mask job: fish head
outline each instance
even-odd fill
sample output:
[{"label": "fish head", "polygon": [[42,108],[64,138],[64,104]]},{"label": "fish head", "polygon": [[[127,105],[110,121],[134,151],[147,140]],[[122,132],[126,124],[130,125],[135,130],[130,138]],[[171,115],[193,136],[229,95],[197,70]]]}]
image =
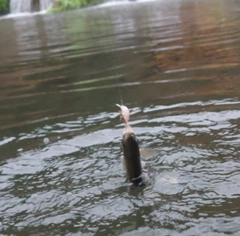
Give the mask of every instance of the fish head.
[{"label": "fish head", "polygon": [[133,130],[131,126],[130,125],[126,125],[123,131],[123,134],[128,133],[133,133],[135,135]]},{"label": "fish head", "polygon": [[124,150],[124,152],[129,153],[134,153],[140,156],[139,151],[138,141],[135,134],[132,132],[127,132],[123,134],[122,139],[122,143]]}]

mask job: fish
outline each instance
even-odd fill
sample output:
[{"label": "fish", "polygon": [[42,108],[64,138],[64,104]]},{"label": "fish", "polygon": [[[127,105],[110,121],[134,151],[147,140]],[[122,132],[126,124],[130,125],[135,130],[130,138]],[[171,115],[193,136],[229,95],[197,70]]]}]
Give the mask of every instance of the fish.
[{"label": "fish", "polygon": [[122,139],[122,143],[124,158],[124,164],[126,169],[127,175],[128,180],[132,182],[132,183],[136,185],[140,185],[143,183],[142,168],[139,146],[137,141],[136,136],[133,132],[127,132],[123,134]]},{"label": "fish", "polygon": [[132,128],[128,123],[128,122],[130,118],[130,114],[129,110],[126,106],[117,104],[120,108],[120,116],[125,124],[124,131],[123,129],[122,142],[123,154],[124,158],[123,159],[125,168],[127,173],[127,177],[129,181],[138,186],[139,185],[143,185],[144,181],[142,169],[141,159],[139,146],[137,138]]}]

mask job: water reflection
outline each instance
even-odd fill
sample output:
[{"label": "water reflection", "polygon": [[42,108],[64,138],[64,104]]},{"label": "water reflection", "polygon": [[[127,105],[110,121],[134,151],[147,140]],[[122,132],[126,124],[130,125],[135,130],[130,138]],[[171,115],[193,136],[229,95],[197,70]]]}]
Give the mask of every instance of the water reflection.
[{"label": "water reflection", "polygon": [[[104,6],[52,15],[40,15],[0,20],[0,27],[5,33],[0,38],[0,130],[1,163],[0,168],[0,231],[3,235],[18,234],[43,234],[47,231],[51,235],[61,234],[70,235],[136,235],[222,235],[226,234],[237,235],[239,231],[239,144],[239,94],[238,85],[239,63],[239,3],[235,1],[167,1],[126,3],[115,6]],[[131,123],[140,141],[141,146],[153,151],[153,158],[145,161],[145,169],[152,177],[152,182],[143,188],[132,187],[126,180],[121,161],[120,139],[123,128],[115,105],[122,99],[131,110]]]}]

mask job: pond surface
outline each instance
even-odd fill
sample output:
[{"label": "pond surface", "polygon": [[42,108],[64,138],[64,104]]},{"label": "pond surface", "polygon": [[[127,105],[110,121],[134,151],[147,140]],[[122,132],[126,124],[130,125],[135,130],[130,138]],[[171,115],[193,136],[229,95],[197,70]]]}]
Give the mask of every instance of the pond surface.
[{"label": "pond surface", "polygon": [[[149,2],[108,3],[102,6],[51,15],[35,15],[0,19],[0,26],[0,63],[0,235],[162,235],[212,235],[240,235],[240,229],[240,83],[240,2],[235,0],[177,0],[162,0]],[[154,151],[155,155],[145,162],[145,170],[151,174],[152,181],[145,187],[134,187],[127,182],[121,161],[121,138],[123,127],[116,104],[122,101],[131,109],[131,124],[140,142],[140,146]]]}]

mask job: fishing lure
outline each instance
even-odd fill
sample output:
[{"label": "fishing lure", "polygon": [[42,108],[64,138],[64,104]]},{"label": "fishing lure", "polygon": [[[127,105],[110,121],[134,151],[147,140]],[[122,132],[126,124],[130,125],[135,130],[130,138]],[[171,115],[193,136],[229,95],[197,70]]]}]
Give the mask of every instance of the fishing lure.
[{"label": "fishing lure", "polygon": [[126,106],[122,105],[116,104],[120,109],[120,116],[123,120],[125,124],[126,125],[127,125],[130,118],[130,114],[129,110]]}]

